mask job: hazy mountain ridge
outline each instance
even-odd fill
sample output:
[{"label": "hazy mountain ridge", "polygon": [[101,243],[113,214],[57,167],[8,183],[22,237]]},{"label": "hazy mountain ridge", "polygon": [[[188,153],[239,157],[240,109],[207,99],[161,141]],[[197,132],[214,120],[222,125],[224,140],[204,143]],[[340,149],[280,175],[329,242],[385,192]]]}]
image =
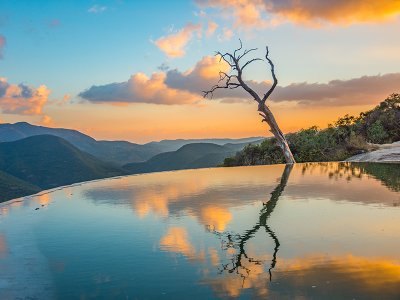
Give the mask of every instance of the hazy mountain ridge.
[{"label": "hazy mountain ridge", "polygon": [[[214,167],[222,163],[227,156],[235,154],[237,150],[236,150],[231,147],[218,145],[211,143],[193,143],[182,146],[179,150],[162,153],[157,155],[145,162],[139,163],[130,163],[122,167],[130,173],[141,173],[162,171],[210,167]],[[243,148],[244,145],[240,147]]]},{"label": "hazy mountain ridge", "polygon": [[162,140],[158,142],[151,142],[144,145],[152,145],[163,149],[163,152],[168,152],[177,150],[183,146],[189,144],[210,143],[222,146],[231,145],[246,144],[260,141],[264,139],[263,137],[251,137],[247,138],[242,138],[234,139],[226,138],[204,139],[188,139],[166,140]]},{"label": "hazy mountain ridge", "polygon": [[66,140],[77,148],[94,156],[102,160],[112,162],[121,165],[136,162],[143,162],[148,160],[152,157],[163,152],[175,151],[185,145],[193,143],[202,143],[206,142],[221,145],[228,143],[233,144],[238,144],[252,142],[262,139],[261,137],[256,137],[237,139],[190,139],[164,140],[157,142],[152,142],[144,144],[137,144],[126,141],[111,141],[97,140],[87,135],[75,130],[60,128],[51,128],[33,125],[25,122],[21,122],[13,124],[0,124],[0,142],[10,142],[15,141],[32,136],[47,134],[57,136]]},{"label": "hazy mountain ridge", "polygon": [[23,122],[12,124],[0,124],[0,142],[7,142],[16,141],[28,137],[47,134],[59,137],[64,139],[79,149],[97,157],[103,160],[119,164],[123,164],[132,161],[144,161],[157,154],[160,153],[159,150],[153,147],[148,147],[144,148],[140,145],[124,141],[98,141],[91,137],[75,130],[60,128],[51,128],[33,125]]}]

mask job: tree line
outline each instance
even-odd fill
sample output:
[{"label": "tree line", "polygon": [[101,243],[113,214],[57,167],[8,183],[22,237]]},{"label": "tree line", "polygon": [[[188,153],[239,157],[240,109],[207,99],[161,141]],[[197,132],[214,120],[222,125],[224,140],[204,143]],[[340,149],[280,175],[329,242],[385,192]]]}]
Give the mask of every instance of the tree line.
[{"label": "tree line", "polygon": [[[321,129],[315,126],[285,135],[296,162],[329,161],[339,161],[344,160],[354,155],[373,150],[377,147],[373,144],[382,144],[395,142],[400,140],[400,94],[392,94],[373,109],[367,112],[363,112],[358,116],[354,116],[346,115],[324,129]],[[235,155],[224,160],[223,166],[230,166],[253,165],[286,163],[281,149],[277,144],[276,137],[265,139],[261,144],[251,144],[246,147]]]}]

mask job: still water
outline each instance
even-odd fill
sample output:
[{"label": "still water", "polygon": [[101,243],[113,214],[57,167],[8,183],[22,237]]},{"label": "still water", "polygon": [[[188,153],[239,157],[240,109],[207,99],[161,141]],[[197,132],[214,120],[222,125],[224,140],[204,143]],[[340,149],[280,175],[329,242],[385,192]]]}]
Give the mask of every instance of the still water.
[{"label": "still water", "polygon": [[400,299],[400,164],[316,163],[286,167],[282,165],[189,170],[148,174],[109,179],[67,187],[30,197],[10,201],[0,205],[0,299],[212,299],[225,298],[262,299]]}]

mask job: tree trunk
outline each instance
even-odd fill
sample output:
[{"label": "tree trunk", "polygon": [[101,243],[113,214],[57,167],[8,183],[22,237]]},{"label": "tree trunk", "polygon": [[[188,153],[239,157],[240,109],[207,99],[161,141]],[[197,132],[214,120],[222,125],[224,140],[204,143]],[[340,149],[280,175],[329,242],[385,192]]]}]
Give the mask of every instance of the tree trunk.
[{"label": "tree trunk", "polygon": [[261,114],[263,117],[263,121],[267,122],[271,129],[270,131],[272,132],[277,140],[278,146],[280,147],[285,158],[286,164],[292,164],[296,163],[287,141],[284,135],[280,129],[270,109],[264,104],[263,104],[261,105],[260,105],[258,110],[263,114]]}]

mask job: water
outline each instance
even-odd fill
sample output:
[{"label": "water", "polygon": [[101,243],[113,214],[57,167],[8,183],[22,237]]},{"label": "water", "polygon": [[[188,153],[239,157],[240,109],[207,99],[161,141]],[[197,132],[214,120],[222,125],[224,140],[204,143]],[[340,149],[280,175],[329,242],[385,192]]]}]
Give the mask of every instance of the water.
[{"label": "water", "polygon": [[69,187],[4,203],[0,207],[0,299],[159,299],[265,298],[270,299],[400,299],[400,164],[378,164],[321,163],[317,164],[298,164],[292,168],[281,165],[193,170],[149,174],[102,180]]}]

